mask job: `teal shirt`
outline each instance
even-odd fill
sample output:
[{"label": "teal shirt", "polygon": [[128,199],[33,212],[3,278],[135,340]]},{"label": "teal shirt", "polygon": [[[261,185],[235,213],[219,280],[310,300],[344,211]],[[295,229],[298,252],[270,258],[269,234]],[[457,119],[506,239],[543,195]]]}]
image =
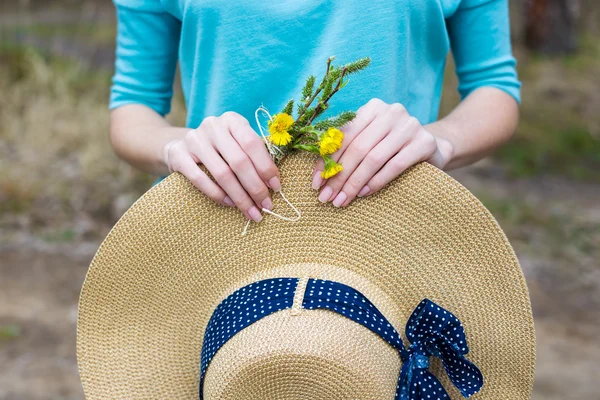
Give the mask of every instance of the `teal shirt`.
[{"label": "teal shirt", "polygon": [[368,55],[372,60],[370,67],[351,78],[347,87],[336,95],[327,114],[357,109],[373,97],[389,103],[400,102],[424,125],[437,119],[447,54],[452,51],[459,80],[458,90],[463,98],[479,87],[490,86],[503,90],[520,102],[520,89],[511,48],[507,0],[186,0],[116,0],[118,23],[116,70],[111,93],[110,109],[133,103],[146,105],[162,115],[169,114],[176,66],[179,61],[183,91],[187,107],[187,126],[196,128],[206,116],[217,116],[226,111],[234,111],[244,116],[254,125],[254,111],[262,104],[273,113],[279,112],[290,98],[298,100],[304,82],[309,75],[323,76],[327,58],[333,54],[340,65]]}]

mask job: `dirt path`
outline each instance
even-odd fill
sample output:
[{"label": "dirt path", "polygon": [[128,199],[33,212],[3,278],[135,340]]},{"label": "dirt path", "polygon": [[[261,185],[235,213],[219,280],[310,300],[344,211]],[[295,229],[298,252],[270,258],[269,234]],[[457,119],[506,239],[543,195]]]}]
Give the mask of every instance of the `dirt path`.
[{"label": "dirt path", "polygon": [[0,327],[4,327],[0,337],[0,400],[84,399],[80,385],[76,364],[75,347],[75,331],[79,291],[84,278],[89,259],[75,259],[66,255],[18,250],[7,250],[0,253]]}]

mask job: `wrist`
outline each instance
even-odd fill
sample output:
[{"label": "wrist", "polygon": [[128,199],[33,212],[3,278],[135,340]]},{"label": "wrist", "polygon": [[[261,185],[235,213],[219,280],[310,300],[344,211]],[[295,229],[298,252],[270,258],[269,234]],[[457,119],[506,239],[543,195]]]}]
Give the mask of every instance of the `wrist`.
[{"label": "wrist", "polygon": [[174,172],[170,162],[170,153],[172,149],[173,145],[174,145],[181,139],[173,139],[175,140],[168,141],[163,147],[161,157],[161,161],[164,167],[168,170],[169,174]]},{"label": "wrist", "polygon": [[185,146],[183,139],[192,129],[183,130],[178,128],[177,135],[169,140],[163,145],[159,155],[158,156],[159,161],[163,170],[168,170],[168,173],[173,173],[174,169],[172,164],[173,158],[173,153],[178,147]]},{"label": "wrist", "polygon": [[433,135],[436,140],[438,150],[443,160],[442,170],[451,167],[456,155],[456,146],[453,139],[456,137],[451,127],[447,126],[442,120],[423,126],[427,131]]},{"label": "wrist", "polygon": [[441,169],[448,169],[449,165],[452,163],[455,151],[454,146],[449,140],[442,138],[434,136],[436,138],[437,146],[438,150],[441,156],[443,161]]}]

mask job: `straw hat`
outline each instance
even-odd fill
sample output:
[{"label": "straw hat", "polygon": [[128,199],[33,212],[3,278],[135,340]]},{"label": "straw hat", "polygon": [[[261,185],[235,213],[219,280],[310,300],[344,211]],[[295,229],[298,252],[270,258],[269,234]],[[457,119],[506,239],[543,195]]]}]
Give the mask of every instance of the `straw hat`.
[{"label": "straw hat", "polygon": [[[426,163],[415,166],[378,193],[358,200],[344,210],[320,203],[310,185],[314,159],[306,153],[287,156],[279,166],[285,197],[303,213],[300,221],[290,222],[268,215],[241,235],[245,222],[239,211],[214,204],[177,173],[171,175],[140,198],[113,228],[93,259],[81,293],[78,322],[78,363],[84,390],[88,399],[289,399],[400,399],[400,386],[407,398],[424,398],[433,385],[437,392],[432,398],[444,398],[437,379],[451,398],[461,398],[459,373],[471,380],[483,376],[483,384],[461,387],[462,394],[484,399],[530,399],[533,381],[535,346],[533,323],[526,283],[513,250],[494,218],[472,194],[446,174]],[[310,307],[327,288],[356,302],[378,325],[373,326],[336,308],[338,298],[323,298],[329,307]],[[251,315],[266,311],[274,292],[282,295],[278,311],[256,316],[241,329],[232,327],[228,316],[244,319],[239,306],[253,301]],[[279,195],[274,195],[274,210],[293,217],[293,213]],[[450,325],[433,326],[426,315],[432,311]],[[393,326],[384,336],[376,326]],[[230,338],[222,332],[231,328]],[[420,390],[415,396],[412,384]]]}]

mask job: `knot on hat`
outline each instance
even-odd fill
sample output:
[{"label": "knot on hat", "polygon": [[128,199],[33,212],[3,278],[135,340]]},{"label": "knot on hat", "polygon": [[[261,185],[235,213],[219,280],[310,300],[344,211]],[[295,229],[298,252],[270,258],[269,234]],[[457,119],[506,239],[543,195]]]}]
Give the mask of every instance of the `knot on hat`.
[{"label": "knot on hat", "polygon": [[428,369],[430,364],[428,356],[417,353],[414,353],[413,355],[415,368],[422,369]]},{"label": "knot on hat", "polygon": [[416,307],[407,323],[405,333],[412,345],[406,350],[400,352],[403,361],[396,398],[400,400],[449,398],[438,379],[428,370],[430,357],[434,356],[442,361],[443,366],[451,381],[465,398],[472,396],[480,390],[483,384],[483,377],[479,369],[464,356],[468,353],[468,348],[464,329],[458,318],[450,312],[439,306],[430,300],[425,299]]},{"label": "knot on hat", "polygon": [[398,351],[403,362],[394,399],[407,400],[425,400],[448,399],[448,395],[438,380],[429,370],[429,358],[433,356],[440,359],[451,381],[466,399],[480,390],[483,384],[483,377],[479,369],[464,357],[468,352],[464,329],[457,317],[428,299],[423,299],[413,312],[406,325],[405,335],[411,344],[407,350],[398,332],[372,302],[356,289],[341,283],[327,280],[288,278],[275,278],[255,282],[235,291],[217,306],[207,325],[202,348],[200,375],[200,399],[203,399],[203,381],[209,363],[219,349],[235,334],[251,324],[275,312],[293,307],[297,289],[303,290],[302,309],[327,309],[340,314],[362,325],[378,335]]}]

